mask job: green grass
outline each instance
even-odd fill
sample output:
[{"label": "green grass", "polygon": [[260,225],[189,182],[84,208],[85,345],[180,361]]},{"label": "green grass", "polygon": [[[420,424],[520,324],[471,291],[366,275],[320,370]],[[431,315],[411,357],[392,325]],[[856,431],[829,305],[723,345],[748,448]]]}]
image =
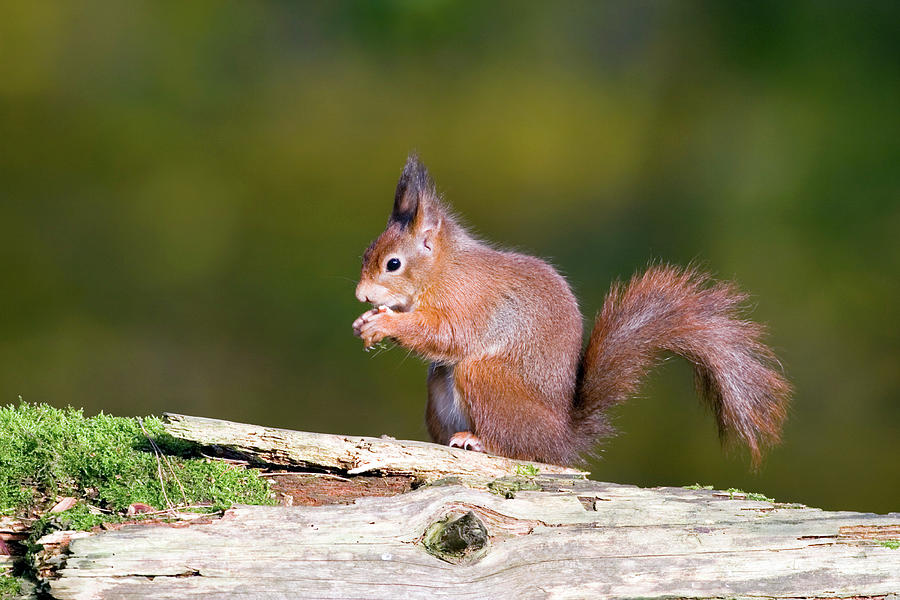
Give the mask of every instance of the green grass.
[{"label": "green grass", "polygon": [[[226,508],[234,503],[272,504],[268,482],[254,471],[200,457],[192,444],[174,438],[165,433],[160,420],[154,416],[142,419],[117,417],[102,414],[88,418],[79,410],[70,408],[63,410],[44,405],[24,403],[0,407],[0,514],[24,515],[36,509],[46,509],[57,497],[72,496],[83,502],[53,518],[65,520],[75,529],[85,529],[104,521],[116,520],[131,503],[141,502],[162,510],[170,505],[208,504],[211,511]],[[154,451],[151,438],[160,451],[161,458]],[[112,513],[98,516],[97,508]]]}]

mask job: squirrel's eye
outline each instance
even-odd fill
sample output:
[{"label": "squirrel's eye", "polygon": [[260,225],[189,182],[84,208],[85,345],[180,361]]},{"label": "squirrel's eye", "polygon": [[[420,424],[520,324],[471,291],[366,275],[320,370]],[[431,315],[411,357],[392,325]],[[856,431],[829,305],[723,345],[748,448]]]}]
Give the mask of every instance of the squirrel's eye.
[{"label": "squirrel's eye", "polygon": [[401,265],[401,261],[397,258],[392,258],[387,262],[386,267],[387,271],[395,271],[399,269]]}]

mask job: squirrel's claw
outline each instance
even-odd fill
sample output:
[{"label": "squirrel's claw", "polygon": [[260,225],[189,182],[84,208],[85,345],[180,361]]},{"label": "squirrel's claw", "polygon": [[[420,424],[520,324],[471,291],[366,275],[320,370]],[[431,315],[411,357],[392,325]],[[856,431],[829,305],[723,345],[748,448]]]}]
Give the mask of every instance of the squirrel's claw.
[{"label": "squirrel's claw", "polygon": [[448,443],[449,447],[456,447],[472,451],[485,452],[484,446],[480,439],[472,433],[468,431],[456,432],[450,439]]},{"label": "squirrel's claw", "polygon": [[370,348],[384,339],[389,336],[386,319],[396,314],[389,308],[384,306],[380,306],[364,313],[354,321],[353,326],[354,335],[363,339],[365,350]]}]

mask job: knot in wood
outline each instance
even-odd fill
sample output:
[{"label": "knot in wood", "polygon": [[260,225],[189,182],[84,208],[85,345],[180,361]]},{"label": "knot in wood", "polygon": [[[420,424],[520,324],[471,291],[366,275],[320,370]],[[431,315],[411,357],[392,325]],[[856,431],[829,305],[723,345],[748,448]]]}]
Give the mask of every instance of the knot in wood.
[{"label": "knot in wood", "polygon": [[469,564],[478,560],[486,554],[489,540],[488,530],[472,510],[463,515],[455,518],[449,516],[434,523],[428,528],[423,539],[424,547],[433,555],[443,560],[456,564]]}]

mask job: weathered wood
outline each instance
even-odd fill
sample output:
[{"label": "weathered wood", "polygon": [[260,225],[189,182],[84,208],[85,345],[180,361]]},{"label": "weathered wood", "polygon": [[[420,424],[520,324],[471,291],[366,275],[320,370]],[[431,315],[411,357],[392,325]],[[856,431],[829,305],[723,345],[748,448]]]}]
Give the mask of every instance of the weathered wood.
[{"label": "weathered wood", "polygon": [[377,438],[304,432],[257,426],[206,418],[167,413],[164,417],[166,431],[175,437],[192,441],[205,446],[216,446],[232,453],[269,464],[293,467],[337,470],[352,475],[366,473],[413,476],[423,481],[430,481],[450,475],[468,482],[483,482],[515,473],[517,465],[535,465],[541,473],[582,475],[586,472],[554,465],[531,463],[424,442],[400,440],[387,437]]},{"label": "weathered wood", "polygon": [[[318,507],[237,507],[218,522],[185,528],[133,526],[74,541],[66,566],[50,589],[55,599],[118,598],[500,598],[823,597],[884,596],[900,592],[900,553],[870,539],[897,538],[900,513],[883,516],[782,506],[768,502],[731,499],[710,492],[673,488],[651,489],[587,481],[540,479],[545,491],[520,492],[512,499],[460,486],[429,486],[397,497],[362,499],[353,504]],[[471,511],[482,521],[490,537],[488,552],[474,564],[450,564],[426,552],[421,537],[434,522]]]},{"label": "weathered wood", "polygon": [[[219,521],[182,527],[135,525],[75,540],[50,590],[54,598],[69,600],[117,598],[476,598],[711,598],[786,598],[893,597],[900,592],[900,533],[900,514],[880,515],[824,511],[800,506],[753,500],[714,491],[673,488],[648,489],[585,480],[580,472],[548,474],[561,468],[540,465],[541,475],[485,490],[485,479],[515,472],[517,462],[418,442],[301,433],[171,415],[167,429],[174,435],[276,464],[369,473],[409,474],[426,481],[453,474],[481,489],[437,482],[397,496],[360,498],[348,505],[277,507],[235,507]],[[523,481],[535,491],[514,491]]]}]

